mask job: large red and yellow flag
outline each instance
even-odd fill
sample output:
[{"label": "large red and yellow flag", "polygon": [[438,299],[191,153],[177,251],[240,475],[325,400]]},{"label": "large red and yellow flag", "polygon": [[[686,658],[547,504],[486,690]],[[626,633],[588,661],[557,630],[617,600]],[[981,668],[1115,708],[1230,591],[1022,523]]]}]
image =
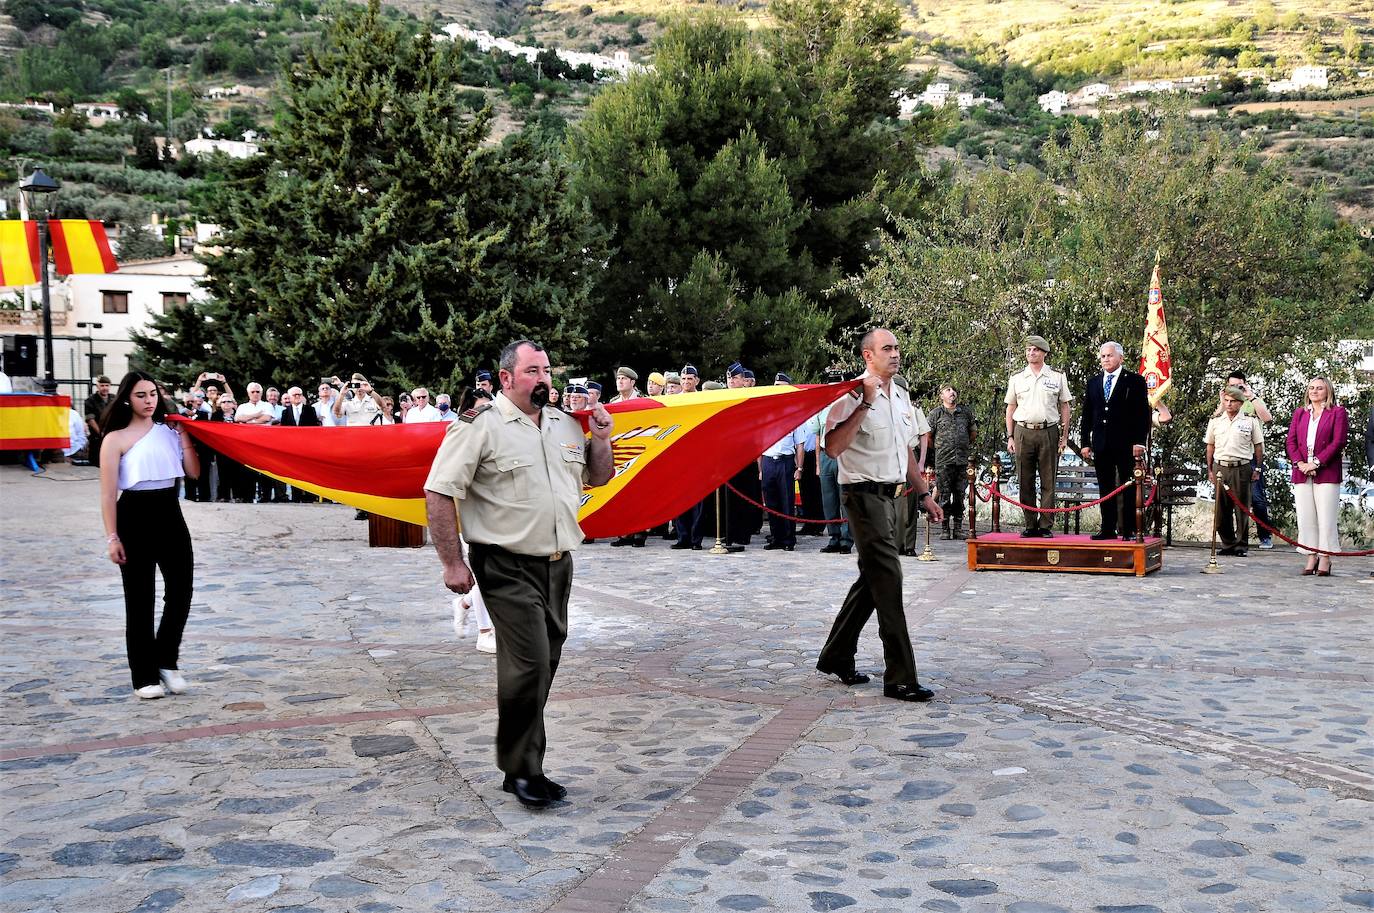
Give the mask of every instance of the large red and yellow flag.
[{"label": "large red and yellow flag", "polygon": [[[111,273],[117,271],[118,265],[112,252],[104,226],[100,221],[75,220],[49,220],[50,249],[58,275]],[[0,220],[0,286],[14,286],[34,284],[40,281],[38,227],[35,221]]]},{"label": "large red and yellow flag", "polygon": [[118,270],[103,224],[98,221],[76,220],[49,220],[49,228],[53,258],[57,273],[61,275],[110,273]]},{"label": "large red and yellow flag", "polygon": [[[656,526],[685,512],[778,440],[857,385],[853,382],[803,387],[781,385],[642,398],[606,406],[613,419],[612,440],[615,474],[606,485],[584,490],[578,519],[586,535],[596,538],[621,535]],[[290,428],[191,421],[190,434],[228,457],[294,486],[373,513],[423,525],[426,521],[423,486],[448,422],[342,428]],[[578,414],[586,429],[586,414]]]},{"label": "large red and yellow flag", "polygon": [[29,285],[39,282],[39,248],[36,222],[30,221],[4,220],[0,222],[0,287]]},{"label": "large red and yellow flag", "polygon": [[1159,266],[1156,260],[1148,293],[1147,318],[1141,351],[1140,371],[1146,382],[1150,405],[1155,407],[1171,385],[1171,354],[1166,325]]},{"label": "large red and yellow flag", "polygon": [[21,393],[0,394],[0,450],[31,450],[64,449],[70,446],[70,434],[69,415],[71,407],[71,396]]}]

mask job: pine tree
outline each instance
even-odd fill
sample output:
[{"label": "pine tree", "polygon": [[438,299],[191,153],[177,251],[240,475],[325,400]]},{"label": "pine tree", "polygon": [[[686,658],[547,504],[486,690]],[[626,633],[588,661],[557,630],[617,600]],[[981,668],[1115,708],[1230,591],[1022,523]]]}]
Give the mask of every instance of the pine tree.
[{"label": "pine tree", "polygon": [[302,383],[322,375],[361,371],[383,390],[420,384],[453,390],[479,366],[492,366],[502,345],[522,336],[538,339],[564,361],[583,345],[581,314],[600,245],[586,212],[567,203],[566,177],[557,163],[541,162],[527,143],[484,150],[490,112],[473,113],[461,101],[462,46],[410,34],[384,20],[375,0],[367,9],[341,12],[322,41],[286,74],[276,122],[260,156],[238,163],[212,203],[211,219],[223,227],[222,254],[207,258],[209,302],[185,308],[210,321],[210,351],[198,353],[184,315],[155,321],[155,337],[140,340],[148,357],[279,383]]}]

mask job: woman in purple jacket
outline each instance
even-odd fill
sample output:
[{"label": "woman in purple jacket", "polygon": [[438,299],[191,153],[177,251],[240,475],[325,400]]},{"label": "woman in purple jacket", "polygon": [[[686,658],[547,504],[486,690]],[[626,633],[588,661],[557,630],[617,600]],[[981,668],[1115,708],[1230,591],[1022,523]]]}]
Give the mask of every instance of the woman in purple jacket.
[{"label": "woman in purple jacket", "polygon": [[[1298,541],[1326,551],[1339,551],[1338,519],[1340,503],[1339,492],[1342,475],[1342,451],[1348,436],[1348,415],[1336,402],[1333,387],[1325,377],[1313,377],[1306,386],[1306,402],[1295,411],[1289,426],[1286,443],[1287,454],[1293,465],[1292,479],[1299,526]],[[1298,548],[1309,557],[1301,575],[1330,576],[1331,558]]]}]

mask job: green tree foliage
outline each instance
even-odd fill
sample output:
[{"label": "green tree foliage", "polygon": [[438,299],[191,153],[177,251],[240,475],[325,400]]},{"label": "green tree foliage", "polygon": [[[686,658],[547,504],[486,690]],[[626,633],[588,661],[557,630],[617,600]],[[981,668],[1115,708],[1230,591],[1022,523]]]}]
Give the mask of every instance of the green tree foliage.
[{"label": "green tree foliage", "polygon": [[165,242],[140,220],[123,223],[118,243],[117,259],[121,262],[149,259],[165,256],[167,248]]},{"label": "green tree foliage", "polygon": [[787,0],[771,7],[778,28],[758,36],[718,12],[672,22],[655,45],[654,68],[600,94],[570,137],[569,149],[576,166],[576,190],[613,234],[614,250],[601,274],[590,315],[591,324],[615,329],[591,339],[587,367],[604,373],[620,362],[660,366],[685,358],[714,365],[745,356],[755,369],[813,372],[821,365],[816,343],[829,331],[835,314],[843,326],[858,320],[856,305],[846,294],[820,304],[837,277],[862,265],[883,219],[876,200],[882,191],[904,212],[921,189],[916,162],[923,124],[898,123],[894,91],[905,86],[905,52],[894,46],[900,19],[893,5],[862,0]]},{"label": "green tree foliage", "polygon": [[581,315],[600,244],[585,212],[567,204],[567,177],[556,162],[547,162],[526,142],[484,151],[489,114],[472,115],[460,100],[461,48],[387,24],[375,0],[367,9],[342,12],[332,23],[324,41],[286,75],[275,126],[261,156],[236,163],[210,206],[209,218],[223,227],[223,254],[207,258],[210,301],[156,319],[152,332],[138,338],[148,362],[172,376],[217,366],[238,376],[299,382],[324,374],[361,370],[383,389],[423,384],[454,388],[514,337],[531,336],[550,346],[559,360],[582,346]]},{"label": "green tree foliage", "polygon": [[[1265,391],[1277,417],[1286,416],[1302,389],[1289,389],[1289,372],[1304,372],[1332,353],[1331,341],[1369,320],[1368,303],[1374,272],[1352,229],[1336,222],[1328,204],[1316,193],[1296,186],[1277,165],[1260,161],[1251,149],[1173,115],[1156,124],[1131,112],[1104,118],[1100,133],[1075,125],[1065,141],[1047,147],[1048,176],[1027,167],[1012,174],[991,171],[965,178],[951,188],[927,221],[899,220],[899,237],[886,239],[875,267],[849,284],[903,340],[914,391],[929,401],[940,383],[953,382],[989,429],[1001,429],[1005,377],[1020,365],[1024,335],[1039,332],[1056,347],[1050,362],[1067,371],[1076,392],[1096,370],[1096,345],[1105,339],[1121,340],[1134,364],[1143,332],[1145,294],[1156,251],[1161,262],[1174,372],[1169,403],[1176,419],[1161,436],[1166,462],[1197,460],[1201,431],[1216,402],[1218,379],[1234,368],[1284,384]],[[1001,439],[1001,432],[981,436],[991,450]]]}]

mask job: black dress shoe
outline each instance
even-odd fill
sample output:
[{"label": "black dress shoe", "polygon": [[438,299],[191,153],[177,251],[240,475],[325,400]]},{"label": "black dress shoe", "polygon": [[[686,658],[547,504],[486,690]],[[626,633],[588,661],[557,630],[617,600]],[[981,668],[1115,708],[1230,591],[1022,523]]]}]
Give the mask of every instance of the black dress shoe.
[{"label": "black dress shoe", "polygon": [[1023,530],[1020,536],[1023,538],[1037,538],[1039,535],[1039,530],[1035,528],[1028,528]]},{"label": "black dress shoe", "polygon": [[1117,538],[1117,534],[1113,532],[1107,532],[1105,531],[1094,534],[1090,537],[1093,540],[1100,541],[1116,539]]},{"label": "black dress shoe", "polygon": [[1243,548],[1237,548],[1232,551],[1233,556],[1238,557],[1246,557],[1248,553],[1248,550]]},{"label": "black dress shoe", "polygon": [[764,550],[778,550],[784,548],[782,544],[769,541],[763,546]]},{"label": "black dress shoe", "polygon": [[851,669],[847,671],[837,670],[824,667],[818,664],[817,670],[824,674],[830,675],[834,675],[838,678],[845,684],[850,686],[868,683],[871,679],[869,675]]},{"label": "black dress shoe", "polygon": [[833,553],[837,553],[841,551],[842,547],[841,545],[832,543],[833,544],[828,544],[820,549],[820,552],[829,554]]},{"label": "black dress shoe", "polygon": [[542,781],[537,779],[515,778],[508,776],[504,780],[502,786],[503,791],[514,794],[518,801],[529,807],[546,807],[552,800]]},{"label": "black dress shoe", "polygon": [[1053,538],[1054,534],[1052,530],[1048,528],[1038,528],[1037,535],[1041,538]]},{"label": "black dress shoe", "polygon": [[795,550],[795,546],[791,544],[782,546],[782,550],[787,552],[791,552]]},{"label": "black dress shoe", "polygon": [[1220,556],[1234,556],[1236,553],[1234,547],[1224,547],[1217,550],[1216,554]]},{"label": "black dress shoe", "polygon": [[841,546],[840,553],[848,555],[852,553],[852,546],[850,545]]},{"label": "black dress shoe", "polygon": [[883,692],[885,697],[912,702],[927,702],[933,698],[934,692],[917,684],[909,685],[884,686]]},{"label": "black dress shoe", "polygon": [[621,537],[614,540],[610,543],[612,547],[624,547],[632,544],[632,539],[628,537]]},{"label": "black dress shoe", "polygon": [[685,550],[693,548],[692,544],[687,542],[677,542],[670,546],[670,549],[677,550]]},{"label": "black dress shoe", "polygon": [[551,780],[545,776],[541,776],[539,780],[550,799],[554,801],[561,801],[565,799],[567,795],[567,789],[560,784]]}]

